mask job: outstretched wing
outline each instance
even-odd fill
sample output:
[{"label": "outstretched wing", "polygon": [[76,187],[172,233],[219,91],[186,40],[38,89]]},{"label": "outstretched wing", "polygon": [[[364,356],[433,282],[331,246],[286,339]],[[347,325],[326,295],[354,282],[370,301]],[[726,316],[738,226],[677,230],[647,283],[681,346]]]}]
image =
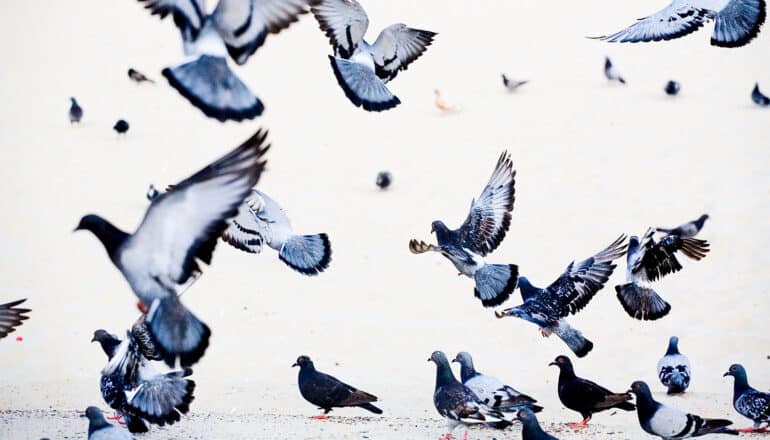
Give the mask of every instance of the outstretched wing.
[{"label": "outstretched wing", "polygon": [[175,23],[180,29],[185,36],[189,31],[194,38],[203,26],[206,15],[206,8],[204,0],[137,0],[145,4],[145,8],[150,10],[153,15],[159,15],[162,20],[171,13]]},{"label": "outstretched wing", "polygon": [[29,317],[23,314],[28,313],[32,310],[24,308],[16,307],[26,301],[27,298],[15,301],[0,305],[0,339],[15,331],[15,327],[20,326],[24,320],[28,319]]},{"label": "outstretched wing", "polygon": [[256,211],[262,203],[261,199],[256,191],[252,190],[251,194],[247,198],[239,207],[237,216],[231,219],[227,228],[222,234],[222,239],[229,244],[238,249],[250,253],[260,253],[265,242],[266,231],[264,222],[259,221],[256,216]]},{"label": "outstretched wing", "polygon": [[365,35],[369,22],[367,14],[361,5],[355,0],[321,0],[318,4],[312,5],[311,10],[319,23],[321,30],[325,32],[336,52],[339,56],[346,59],[350,57]]},{"label": "outstretched wing", "polygon": [[430,31],[415,29],[400,23],[391,25],[383,30],[378,37],[373,46],[376,75],[385,81],[393,79],[400,70],[406,70],[409,64],[421,56],[432,43],[436,33]]},{"label": "outstretched wing", "polygon": [[692,0],[675,0],[662,10],[652,15],[640,19],[635,23],[627,28],[612,34],[595,38],[610,42],[645,42],[675,39],[695,32],[707,22],[714,17],[715,12],[707,9],[694,6]]},{"label": "outstretched wing", "polygon": [[674,235],[668,236],[656,243],[653,238],[654,230],[648,229],[644,236],[640,250],[641,254],[636,259],[631,269],[632,273],[637,276],[641,275],[645,280],[654,281],[666,275],[683,269],[676,257],[676,252],[680,251],[689,258],[696,260],[704,258],[709,250],[708,241],[691,238],[684,238]]}]

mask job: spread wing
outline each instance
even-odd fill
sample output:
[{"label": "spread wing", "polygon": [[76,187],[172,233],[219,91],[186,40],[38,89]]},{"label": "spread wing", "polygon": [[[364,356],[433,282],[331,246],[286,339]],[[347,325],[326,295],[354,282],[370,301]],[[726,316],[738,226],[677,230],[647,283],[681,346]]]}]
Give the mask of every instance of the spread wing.
[{"label": "spread wing", "polygon": [[645,42],[675,39],[695,32],[714,16],[714,11],[694,6],[692,0],[675,0],[664,9],[652,15],[640,19],[635,23],[627,28],[610,35],[602,36],[596,38],[610,42]]},{"label": "spread wing", "polygon": [[254,189],[247,198],[239,207],[237,216],[231,219],[229,225],[222,234],[222,239],[229,244],[238,249],[250,253],[260,253],[265,242],[266,231],[264,222],[259,221],[256,216],[255,208],[257,209],[262,203],[261,199]]},{"label": "spread wing", "polygon": [[23,314],[28,313],[32,310],[24,308],[16,307],[26,301],[26,299],[19,300],[0,305],[0,339],[15,331],[15,327],[20,326],[24,320],[28,319],[29,317]]},{"label": "spread wing", "polygon": [[639,253],[631,269],[632,273],[636,276],[640,276],[649,281],[654,281],[667,275],[683,269],[675,255],[679,250],[686,256],[697,261],[704,258],[709,250],[708,241],[691,238],[683,238],[674,235],[665,237],[661,241],[656,243],[653,238],[654,230],[649,228],[643,238]]},{"label": "spread wing", "polygon": [[325,32],[336,52],[342,58],[349,58],[363,38],[367,30],[369,22],[367,14],[361,5],[355,0],[321,0],[318,4],[312,5],[311,10],[319,23],[321,30]]},{"label": "spread wing", "polygon": [[400,23],[391,25],[383,30],[378,37],[373,46],[374,57],[377,76],[386,81],[393,79],[400,70],[406,70],[409,64],[421,56],[432,43],[436,33],[429,31],[414,29]]},{"label": "spread wing", "polygon": [[206,15],[206,8],[204,0],[137,0],[145,5],[145,8],[150,10],[153,15],[159,15],[162,20],[168,15],[171,14],[176,25],[182,30],[183,34],[189,31],[195,36],[203,26]]}]

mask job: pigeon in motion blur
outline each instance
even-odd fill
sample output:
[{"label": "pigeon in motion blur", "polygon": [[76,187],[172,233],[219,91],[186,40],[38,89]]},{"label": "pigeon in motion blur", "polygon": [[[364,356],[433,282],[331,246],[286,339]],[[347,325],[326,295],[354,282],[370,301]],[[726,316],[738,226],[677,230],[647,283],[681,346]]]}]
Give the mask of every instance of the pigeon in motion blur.
[{"label": "pigeon in motion blur", "polygon": [[612,34],[594,38],[610,42],[630,43],[669,40],[690,34],[701,28],[704,24],[714,20],[715,25],[711,40],[711,45],[728,48],[744,46],[757,36],[766,17],[766,0],[673,0],[671,4],[654,14],[640,19],[635,23],[627,28]]},{"label": "pigeon in motion blur", "polygon": [[517,418],[522,424],[522,440],[558,440],[557,438],[545,432],[540,425],[533,411],[525,408],[518,411],[517,414]]},{"label": "pigeon in motion blur", "polygon": [[667,95],[672,96],[677,96],[680,91],[681,86],[678,82],[673,80],[669,80],[666,84],[664,88],[664,91]]},{"label": "pigeon in motion blur", "polygon": [[468,352],[459,352],[452,361],[460,363],[461,367],[461,379],[463,384],[474,392],[479,399],[487,406],[502,412],[513,412],[523,408],[528,408],[535,412],[542,411],[543,408],[535,404],[537,400],[505,384],[497,378],[479,373],[475,369],[472,357]]},{"label": "pigeon in motion blur", "polygon": [[660,228],[656,228],[657,231],[669,235],[675,235],[684,238],[691,238],[696,236],[700,232],[709,216],[708,214],[703,214],[698,219],[686,223],[672,229]]},{"label": "pigeon in motion blur", "polygon": [[617,69],[613,64],[609,57],[605,57],[604,73],[606,78],[611,82],[616,81],[622,84],[626,84],[625,80],[620,74]]},{"label": "pigeon in motion blur", "polygon": [[201,273],[200,263],[210,264],[218,238],[228,225],[228,220],[237,215],[239,207],[257,182],[265,166],[262,157],[269,147],[265,146],[266,132],[261,130],[236,149],[176,185],[153,201],[147,209],[143,221],[132,235],[122,231],[100,216],[91,214],[83,217],[75,230],[90,230],[101,242],[114,265],[124,276],[144,308],[148,310],[147,326],[156,348],[169,366],[173,366],[176,358],[180,358],[182,366],[190,366],[201,358],[208,344],[210,329],[182,304],[178,295],[181,287],[193,282]]},{"label": "pigeon in motion blur", "polygon": [[[754,422],[753,426],[748,428],[737,430],[740,432],[768,432],[768,427],[770,427],[770,393],[758,391],[749,385],[745,368],[739,364],[733,364],[723,376],[733,376],[734,380],[733,399],[733,406],[738,413],[750,419]],[[759,427],[764,423],[766,425],[762,428]]]},{"label": "pigeon in motion blur", "polygon": [[382,414],[382,410],[371,403],[378,400],[376,396],[357,389],[331,376],[316,370],[312,360],[307,356],[303,355],[298,357],[292,367],[299,367],[298,382],[300,392],[304,399],[317,406],[324,411],[323,415],[312,417],[316,419],[326,419],[327,415],[333,408],[352,407],[359,407],[376,414]]},{"label": "pigeon in motion blur", "polygon": [[532,285],[526,277],[519,277],[518,285],[524,304],[495,313],[496,317],[514,316],[539,326],[544,337],[554,333],[565,342],[578,357],[584,357],[593,349],[593,343],[582,335],[580,331],[570,326],[565,319],[570,314],[575,314],[586,306],[598,291],[602,289],[616,266],[612,261],[622,256],[625,252],[625,235],[622,235],[607,247],[593,256],[578,263],[571,262],[557,280],[545,288],[539,288]]},{"label": "pigeon in motion blur", "polygon": [[709,249],[708,241],[691,238],[683,238],[677,235],[668,235],[656,243],[653,236],[655,231],[650,227],[641,239],[635,236],[630,237],[627,258],[627,284],[615,286],[618,298],[624,309],[631,317],[641,320],[656,320],[668,314],[672,307],[652,289],[648,287],[650,283],[669,274],[677,272],[683,268],[675,256],[676,252],[680,251],[689,258],[698,261],[705,257]]},{"label": "pigeon in motion blur", "polygon": [[145,422],[162,426],[179,422],[181,414],[186,414],[194,397],[195,382],[186,378],[193,373],[189,368],[162,373],[155,369],[150,362],[162,359],[153,342],[146,325],[144,314],[137,321],[126,334],[126,338],[122,340],[102,329],[96,330],[91,341],[100,343],[102,349],[108,357],[108,363],[102,371],[100,387],[105,402],[116,411],[132,433],[141,433],[149,431]]},{"label": "pigeon in motion blur", "polygon": [[409,244],[410,252],[417,254],[433,251],[438,252],[451,261],[461,274],[474,279],[475,283],[474,293],[485,308],[499,305],[506,301],[517,286],[518,266],[511,264],[487,264],[483,257],[495,250],[503,240],[509,228],[515,196],[515,171],[509,154],[505,150],[500,156],[489,180],[478,199],[472,200],[469,214],[463,224],[456,230],[450,230],[441,220],[432,222],[431,232],[436,234],[438,245],[434,245],[412,239]]},{"label": "pigeon in motion blur", "polygon": [[264,42],[268,34],[276,34],[297,21],[299,15],[307,12],[309,4],[317,0],[219,0],[213,12],[208,15],[204,0],[140,0],[153,15],[159,15],[162,19],[171,13],[181,35],[186,60],[181,64],[163,69],[162,73],[169,83],[193,105],[198,108],[207,116],[222,121],[252,119],[262,114],[264,107],[262,103],[242,81],[231,71],[227,60],[228,56],[239,65],[243,65]]},{"label": "pigeon in motion blur", "polygon": [[502,79],[504,87],[510,92],[516,91],[520,87],[529,82],[528,80],[524,80],[520,81],[514,80],[508,77],[504,74],[502,74]]},{"label": "pigeon in motion blur", "polygon": [[83,110],[74,97],[70,97],[71,105],[69,111],[69,119],[71,124],[80,123],[83,116]]},{"label": "pigeon in motion blur", "polygon": [[737,431],[727,428],[733,422],[722,419],[705,419],[693,414],[686,413],[677,409],[662,404],[654,400],[647,384],[642,381],[636,381],[631,386],[629,392],[636,396],[636,406],[638,418],[642,429],[649,434],[660,437],[666,440],[673,439],[679,439],[702,436],[709,434],[725,434],[738,435]]},{"label": "pigeon in motion blur", "polygon": [[758,83],[756,83],[751,96],[753,102],[762,107],[766,107],[770,106],[770,98],[763,94],[759,89]]},{"label": "pigeon in motion blur", "polygon": [[85,413],[82,417],[87,417],[89,421],[88,434],[88,440],[135,440],[135,438],[127,431],[117,426],[108,423],[104,417],[101,410],[95,407],[91,406],[86,409]]},{"label": "pigeon in motion blur", "polygon": [[400,104],[400,100],[387,88],[386,83],[394,79],[400,71],[406,70],[409,65],[423,54],[432,43],[436,33],[429,31],[411,28],[401,23],[390,25],[381,32],[375,42],[371,45],[364,39],[369,23],[368,17],[362,6],[355,0],[321,0],[310,7],[321,29],[329,39],[335,54],[328,57],[338,83],[350,101],[356,106],[368,111],[381,111],[390,109]]},{"label": "pigeon in motion blur", "polygon": [[668,388],[668,394],[679,394],[684,393],[689,386],[691,378],[691,370],[689,358],[679,352],[678,346],[679,338],[673,335],[669,340],[669,344],[665,354],[659,361],[657,365],[658,376],[662,384]]},{"label": "pigeon in motion blur", "polygon": [[22,325],[24,320],[30,319],[25,314],[30,312],[30,309],[22,308],[17,307],[26,301],[26,297],[25,299],[18,300],[0,305],[0,339],[4,338],[10,333],[14,332],[18,326]]},{"label": "pigeon in motion blur", "polygon": [[160,195],[160,191],[152,184],[150,184],[147,191],[146,196],[146,197],[148,201],[152,201],[154,200]]},{"label": "pigeon in motion blur", "polygon": [[388,189],[392,182],[392,176],[390,172],[386,171],[382,171],[378,173],[376,180],[376,184],[379,188],[383,190]]},{"label": "pigeon in motion blur", "polygon": [[129,78],[137,83],[148,82],[153,84],[156,82],[155,81],[147,77],[147,76],[140,72],[132,68],[128,68],[128,74]]},{"label": "pigeon in motion blur", "polygon": [[113,129],[115,131],[120,135],[121,134],[125,134],[129,129],[129,124],[126,120],[122,119],[120,119],[114,124]]}]

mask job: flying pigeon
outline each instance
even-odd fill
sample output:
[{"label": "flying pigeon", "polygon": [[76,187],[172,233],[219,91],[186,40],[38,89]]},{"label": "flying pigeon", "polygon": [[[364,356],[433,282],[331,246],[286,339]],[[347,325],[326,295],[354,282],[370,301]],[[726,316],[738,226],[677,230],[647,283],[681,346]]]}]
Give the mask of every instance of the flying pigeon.
[{"label": "flying pigeon", "polygon": [[677,272],[683,268],[676,257],[675,252],[680,251],[687,257],[697,261],[705,257],[709,249],[708,241],[691,238],[683,238],[677,235],[669,235],[657,242],[653,238],[654,230],[649,228],[640,241],[635,235],[630,238],[627,256],[627,284],[615,286],[618,298],[626,312],[633,318],[641,320],[656,320],[668,314],[672,307],[652,289],[647,285],[668,274]]},{"label": "flying pigeon", "polygon": [[306,13],[308,4],[317,0],[219,0],[212,14],[207,14],[204,0],[141,0],[152,13],[164,18],[170,13],[180,31],[186,60],[181,64],[163,69],[162,74],[175,89],[207,116],[222,121],[252,119],[262,114],[264,107],[262,103],[242,81],[231,71],[227,61],[228,56],[239,65],[243,65],[264,42],[268,34],[276,34],[297,21],[300,14]]},{"label": "flying pigeon", "polygon": [[16,307],[25,302],[27,298],[18,300],[0,305],[0,340],[16,330],[15,328],[23,324],[23,321],[28,319],[29,317],[24,315],[32,310],[29,309]]},{"label": "flying pigeon", "polygon": [[684,355],[680,354],[678,347],[679,338],[673,335],[669,341],[668,349],[665,354],[659,361],[657,365],[658,376],[662,384],[668,388],[668,394],[679,394],[684,393],[689,386],[691,378],[691,369],[689,359]]},{"label": "flying pigeon", "polygon": [[129,78],[137,83],[148,82],[154,84],[155,82],[142,73],[132,68],[128,68],[128,74]]},{"label": "flying pigeon", "polygon": [[325,419],[332,408],[353,407],[359,407],[376,414],[382,414],[382,410],[371,403],[378,400],[376,396],[355,388],[331,376],[316,370],[312,361],[307,355],[298,357],[292,367],[299,367],[298,382],[300,392],[304,399],[323,410],[323,415],[315,416],[314,419]]},{"label": "flying pigeon", "polygon": [[739,47],[745,45],[757,36],[766,17],[766,0],[673,0],[671,4],[655,14],[642,18],[627,28],[610,35],[601,36],[594,38],[610,42],[645,42],[675,39],[697,31],[706,23],[715,20],[715,25],[711,40],[712,45],[722,47]]},{"label": "flying pigeon", "polygon": [[311,5],[311,9],[334,49],[334,56],[328,55],[336,79],[350,101],[356,106],[368,111],[381,111],[390,109],[400,104],[400,100],[390,92],[385,83],[394,79],[401,70],[406,70],[409,65],[424,53],[437,34],[429,31],[411,28],[401,23],[394,24],[384,29],[372,46],[364,39],[369,23],[368,17],[362,6],[355,0],[320,0],[317,4]]},{"label": "flying pigeon", "polygon": [[557,366],[560,370],[558,381],[558,395],[564,406],[580,413],[584,419],[578,423],[570,423],[569,426],[576,428],[586,427],[593,414],[599,412],[613,408],[621,409],[627,411],[632,411],[636,408],[634,404],[630,402],[631,396],[627,393],[614,393],[603,387],[589,380],[576,376],[572,363],[568,357],[562,355],[557,357],[549,366]]},{"label": "flying pigeon", "polygon": [[503,412],[514,412],[522,408],[528,408],[535,412],[542,411],[543,408],[535,404],[537,400],[516,390],[494,377],[482,374],[476,371],[474,365],[471,355],[467,352],[459,352],[452,361],[460,363],[461,367],[461,379],[463,384],[474,392],[484,405]]},{"label": "flying pigeon", "polygon": [[[433,399],[435,407],[439,414],[446,419],[449,432],[442,439],[447,440],[452,438],[451,434],[458,426],[463,425],[485,424],[496,429],[503,429],[511,425],[510,421],[505,419],[504,415],[499,411],[488,407],[481,402],[478,396],[468,387],[457,381],[450,367],[449,361],[444,353],[436,350],[427,361],[436,363],[436,381]],[[467,431],[465,436],[467,440]]]},{"label": "flying pigeon", "polygon": [[228,220],[238,214],[238,208],[259,179],[265,165],[262,157],[269,147],[264,145],[267,133],[261,130],[236,149],[176,185],[151,203],[142,222],[132,235],[122,231],[103,218],[93,214],[84,216],[75,230],[90,230],[103,244],[112,262],[123,275],[144,307],[148,309],[148,330],[167,365],[173,366],[176,356],[181,357],[181,366],[190,366],[201,358],[208,344],[210,329],[182,304],[178,296],[181,286],[194,281],[201,273],[200,263],[210,264],[217,240],[228,224]]},{"label": "flying pigeon", "polygon": [[264,243],[278,252],[280,260],[297,272],[310,276],[315,275],[327,269],[330,263],[332,250],[327,234],[323,233],[311,235],[298,235],[294,233],[289,220],[282,208],[271,198],[263,192],[254,189],[240,207],[237,216],[231,220],[227,228],[222,234],[222,239],[236,248],[249,253],[260,253]]},{"label": "flying pigeon", "polygon": [[148,201],[152,201],[156,199],[160,194],[160,191],[152,184],[150,184],[146,194],[146,197]]},{"label": "flying pigeon", "polygon": [[71,105],[69,111],[69,119],[71,124],[80,122],[82,118],[83,114],[83,110],[74,97],[70,97]]},{"label": "flying pigeon", "polygon": [[557,438],[543,431],[533,411],[527,408],[518,410],[517,418],[522,424],[522,440],[558,440]]},{"label": "flying pigeon", "polygon": [[708,214],[703,214],[698,219],[681,225],[675,228],[670,229],[662,228],[656,228],[657,231],[664,233],[667,235],[675,235],[681,238],[691,238],[696,236],[704,226],[705,221],[710,218]]},{"label": "flying pigeon", "polygon": [[[770,393],[762,392],[753,388],[748,384],[747,373],[743,366],[739,364],[733,364],[723,376],[734,376],[733,406],[738,413],[752,420],[754,423],[753,427],[737,430],[740,432],[767,432],[770,425]],[[764,428],[759,429],[762,423],[766,424]]]},{"label": "flying pigeon", "polygon": [[133,436],[127,431],[117,426],[111,424],[107,422],[102,413],[98,408],[91,406],[86,409],[84,417],[89,418],[88,440],[135,440]]},{"label": "flying pigeon", "polygon": [[752,101],[758,105],[764,107],[770,106],[770,97],[765,96],[759,89],[758,83],[756,82],[755,87],[752,91]]},{"label": "flying pigeon", "polygon": [[703,436],[709,434],[725,434],[738,435],[737,431],[725,427],[732,424],[730,420],[714,419],[704,419],[696,415],[687,413],[660,403],[654,400],[647,384],[642,381],[636,381],[631,386],[630,392],[636,396],[636,407],[639,421],[642,429],[648,433],[662,438],[666,440]]},{"label": "flying pigeon", "polygon": [[547,288],[540,288],[533,286],[526,277],[519,277],[519,287],[523,302],[521,305],[501,311],[496,311],[495,315],[499,318],[510,316],[518,317],[539,326],[544,337],[554,333],[565,342],[578,357],[584,357],[593,349],[593,343],[583,336],[580,331],[570,326],[565,319],[569,314],[574,314],[586,306],[598,291],[602,289],[616,266],[612,261],[622,256],[625,251],[625,235],[622,235],[606,248],[593,256],[576,264],[574,261],[569,264],[563,274]]},{"label": "flying pigeon", "polygon": [[377,176],[376,180],[376,184],[379,188],[383,190],[388,189],[392,182],[392,176],[390,172],[386,171],[381,171]]},{"label": "flying pigeon", "polygon": [[487,264],[483,257],[495,250],[503,240],[509,228],[515,196],[515,173],[508,151],[503,151],[489,180],[478,199],[472,200],[469,214],[463,224],[457,230],[451,230],[440,220],[432,222],[431,232],[436,234],[438,246],[412,239],[409,244],[410,252],[417,254],[432,251],[438,252],[451,261],[460,273],[474,279],[475,283],[474,293],[485,308],[499,305],[506,301],[517,285],[518,267],[512,264]]},{"label": "flying pigeon", "polygon": [[128,122],[123,119],[119,119],[114,125],[113,128],[119,135],[124,134],[129,130],[129,126]]},{"label": "flying pigeon", "polygon": [[666,83],[666,84],[664,88],[664,91],[667,95],[672,96],[676,96],[679,92],[681,87],[679,83],[677,81],[671,80]]},{"label": "flying pigeon", "polygon": [[529,82],[528,80],[517,81],[509,78],[504,74],[502,74],[502,78],[503,84],[507,90],[511,92],[516,91],[520,87]]},{"label": "flying pigeon", "polygon": [[102,329],[96,330],[91,341],[98,341],[108,358],[108,363],[102,371],[100,387],[105,402],[118,413],[132,433],[141,433],[149,431],[144,421],[162,426],[179,422],[181,414],[186,414],[194,397],[195,382],[186,378],[193,373],[189,368],[162,373],[153,368],[151,361],[162,359],[153,342],[146,325],[145,315],[142,315],[126,334],[126,338],[122,340]]},{"label": "flying pigeon", "polygon": [[605,57],[604,73],[607,79],[611,82],[616,81],[622,84],[626,84],[625,80],[620,74],[615,67],[609,57]]}]

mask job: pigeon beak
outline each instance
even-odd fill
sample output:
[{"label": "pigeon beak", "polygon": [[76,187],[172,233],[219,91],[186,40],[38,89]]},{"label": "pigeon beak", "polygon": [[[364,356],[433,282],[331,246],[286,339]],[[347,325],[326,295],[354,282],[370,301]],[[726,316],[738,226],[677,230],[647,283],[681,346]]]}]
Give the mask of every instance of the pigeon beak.
[{"label": "pigeon beak", "polygon": [[427,362],[431,362],[433,360],[429,358],[428,360],[427,358]]},{"label": "pigeon beak", "polygon": [[460,361],[456,358],[455,358],[450,362],[455,363]]},{"label": "pigeon beak", "polygon": [[90,342],[95,342],[96,341],[96,337],[94,336]]},{"label": "pigeon beak", "polygon": [[495,310],[494,313],[496,317],[496,318],[501,319],[505,317],[506,315],[505,311],[503,311]]},{"label": "pigeon beak", "polygon": [[730,374],[731,373],[727,372],[723,374],[723,377],[729,376]]},{"label": "pigeon beak", "polygon": [[550,366],[557,366],[559,365],[555,362],[551,362],[547,365]]},{"label": "pigeon beak", "polygon": [[298,367],[299,366],[296,362],[294,363],[293,363],[291,367],[294,368],[294,367]]}]

